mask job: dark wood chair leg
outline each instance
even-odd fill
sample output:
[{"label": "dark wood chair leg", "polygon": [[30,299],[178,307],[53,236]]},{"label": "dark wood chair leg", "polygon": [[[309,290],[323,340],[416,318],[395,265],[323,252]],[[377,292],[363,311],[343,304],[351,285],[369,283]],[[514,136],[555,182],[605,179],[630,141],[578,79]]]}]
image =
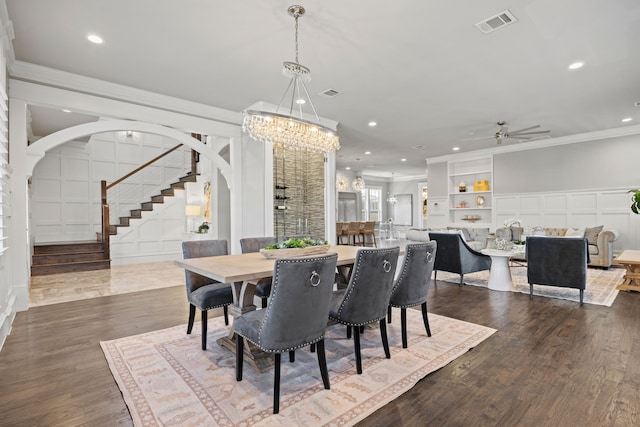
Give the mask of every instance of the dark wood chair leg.
[{"label": "dark wood chair leg", "polygon": [[261,307],[264,308],[262,309],[267,308],[268,302],[268,298],[266,297],[262,298],[261,299]]},{"label": "dark wood chair leg", "polygon": [[228,310],[228,305],[224,305],[223,308],[224,319],[225,325],[229,325]]},{"label": "dark wood chair leg", "polygon": [[314,343],[310,345],[310,352],[312,352],[312,353],[316,351],[316,343]]},{"label": "dark wood chair leg", "polygon": [[386,324],[384,317],[383,319],[380,319],[380,329],[383,346],[385,353],[386,358],[390,360],[390,353],[387,335]]},{"label": "dark wood chair leg", "polygon": [[403,348],[407,348],[408,344],[407,343],[407,335],[406,314],[406,308],[401,308],[401,328],[402,346]]},{"label": "dark wood chair leg", "polygon": [[190,304],[189,309],[189,317],[187,330],[187,334],[191,334],[195,318],[196,308],[194,305]]},{"label": "dark wood chair leg", "polygon": [[295,352],[296,351],[293,350],[289,351],[289,359],[290,363],[296,362],[295,361]]},{"label": "dark wood chair leg", "polygon": [[242,336],[236,334],[236,380],[241,382],[243,375],[243,361],[244,341]]},{"label": "dark wood chair leg", "polygon": [[392,323],[392,308],[389,304],[387,312],[387,323]]},{"label": "dark wood chair leg", "polygon": [[281,356],[280,353],[275,353],[274,374],[274,378],[273,401],[273,414],[279,414],[280,380]]},{"label": "dark wood chair leg", "polygon": [[431,337],[431,333],[428,318],[427,308],[427,304],[425,301],[422,305],[422,310],[423,320],[427,334],[428,337]]},{"label": "dark wood chair leg", "polygon": [[330,384],[327,367],[326,361],[324,344],[324,340],[317,341],[317,354],[321,375],[325,389],[330,389]]},{"label": "dark wood chair leg", "polygon": [[533,296],[533,284],[530,284],[530,290],[529,294],[531,300]]},{"label": "dark wood chair leg", "polygon": [[202,350],[206,350],[207,340],[207,311],[202,309],[201,314],[202,334]]},{"label": "dark wood chair leg", "polygon": [[464,284],[463,280],[464,276],[463,274],[460,274],[460,280],[459,285],[463,285]]},{"label": "dark wood chair leg", "polygon": [[583,304],[583,298],[584,290],[582,289],[580,289],[580,306],[584,305]]},{"label": "dark wood chair leg", "polygon": [[362,326],[359,326],[359,333],[362,334],[364,333],[364,325],[360,325]]},{"label": "dark wood chair leg", "polygon": [[350,339],[352,334],[352,328],[351,326],[347,326],[347,338]]},{"label": "dark wood chair leg", "polygon": [[360,342],[360,335],[356,330],[353,334],[354,344],[354,350],[356,361],[357,374],[362,374],[362,363],[361,359]]}]

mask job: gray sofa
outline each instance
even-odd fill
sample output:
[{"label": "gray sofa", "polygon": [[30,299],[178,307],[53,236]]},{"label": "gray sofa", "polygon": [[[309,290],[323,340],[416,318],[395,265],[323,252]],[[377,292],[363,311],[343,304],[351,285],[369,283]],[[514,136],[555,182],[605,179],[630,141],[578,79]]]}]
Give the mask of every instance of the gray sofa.
[{"label": "gray sofa", "polygon": [[[487,244],[487,239],[490,235],[489,228],[458,227],[447,227],[447,230],[430,230],[433,232],[437,232],[441,231],[453,233],[461,230],[463,239],[470,248],[476,251],[486,248]],[[406,231],[406,239],[413,241],[429,241],[429,229],[420,229],[412,228]]]}]

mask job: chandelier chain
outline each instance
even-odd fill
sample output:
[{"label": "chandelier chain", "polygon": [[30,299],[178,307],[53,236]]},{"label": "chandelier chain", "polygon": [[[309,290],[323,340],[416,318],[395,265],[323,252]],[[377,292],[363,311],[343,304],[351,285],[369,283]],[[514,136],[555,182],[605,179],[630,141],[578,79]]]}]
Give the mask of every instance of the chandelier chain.
[{"label": "chandelier chain", "polygon": [[299,63],[298,54],[298,17],[296,14],[295,19],[295,62],[298,63]]}]

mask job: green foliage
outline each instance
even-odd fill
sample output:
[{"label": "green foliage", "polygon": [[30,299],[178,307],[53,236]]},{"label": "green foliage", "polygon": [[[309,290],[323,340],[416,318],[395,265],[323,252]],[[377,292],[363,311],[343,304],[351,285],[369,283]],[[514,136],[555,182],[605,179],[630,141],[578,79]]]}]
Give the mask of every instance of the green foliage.
[{"label": "green foliage", "polygon": [[203,222],[198,228],[198,233],[203,234],[203,233],[207,233],[210,227],[209,228],[208,222]]},{"label": "green foliage", "polygon": [[310,246],[315,246],[326,245],[328,242],[325,240],[306,238],[291,238],[287,240],[273,245],[268,246],[264,249],[274,249],[297,248],[304,248]]},{"label": "green foliage", "polygon": [[632,198],[631,210],[636,214],[640,214],[640,189],[634,189],[629,191],[629,193],[633,193]]}]

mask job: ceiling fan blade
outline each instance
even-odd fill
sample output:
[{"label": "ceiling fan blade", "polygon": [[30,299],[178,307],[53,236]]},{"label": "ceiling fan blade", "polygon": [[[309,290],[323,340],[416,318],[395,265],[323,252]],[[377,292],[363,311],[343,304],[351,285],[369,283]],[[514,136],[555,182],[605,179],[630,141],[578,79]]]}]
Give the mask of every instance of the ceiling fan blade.
[{"label": "ceiling fan blade", "polygon": [[460,140],[461,142],[468,141],[472,141],[489,139],[493,139],[496,137],[494,136],[481,136],[483,137],[478,137],[462,139]]},{"label": "ceiling fan blade", "polygon": [[541,125],[535,125],[530,127],[517,130],[510,132],[510,134],[514,134],[519,133],[530,130],[541,127],[539,126]]},{"label": "ceiling fan blade", "polygon": [[514,133],[510,133],[509,136],[529,135],[543,134],[551,132],[549,131],[551,130],[547,130],[545,131],[540,131],[528,132]]}]

